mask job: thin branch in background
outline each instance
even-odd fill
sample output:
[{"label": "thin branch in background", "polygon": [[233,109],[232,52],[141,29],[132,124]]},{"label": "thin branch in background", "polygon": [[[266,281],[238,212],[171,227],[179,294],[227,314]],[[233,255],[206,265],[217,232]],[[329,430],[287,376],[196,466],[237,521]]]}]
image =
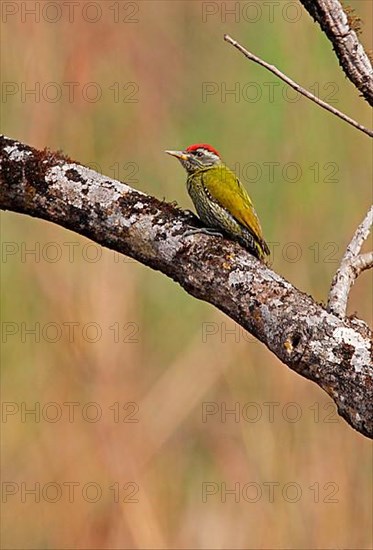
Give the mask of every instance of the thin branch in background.
[{"label": "thin branch in background", "polygon": [[299,0],[314,20],[318,22],[321,28],[332,44],[335,53],[345,74],[370,105],[373,106],[373,72],[371,59],[359,39],[359,35],[361,31],[361,22],[351,7],[344,5],[338,0]]},{"label": "thin branch in background", "polygon": [[373,222],[373,207],[372,205],[364,220],[358,227],[342,259],[340,267],[337,271],[333,279],[328,299],[327,310],[332,313],[343,318],[346,314],[349,292],[357,277],[365,270],[373,267],[373,252],[360,254],[361,247],[368,236]]},{"label": "thin branch in background", "polygon": [[295,82],[274,66],[268,63],[250,52],[228,35],[224,34],[224,40],[232,45],[242,53],[249,59],[265,68],[282,80],[295,90],[328,111],[351,125],[371,137],[373,137],[373,131],[367,128],[348,116],[317,97],[313,94]]}]

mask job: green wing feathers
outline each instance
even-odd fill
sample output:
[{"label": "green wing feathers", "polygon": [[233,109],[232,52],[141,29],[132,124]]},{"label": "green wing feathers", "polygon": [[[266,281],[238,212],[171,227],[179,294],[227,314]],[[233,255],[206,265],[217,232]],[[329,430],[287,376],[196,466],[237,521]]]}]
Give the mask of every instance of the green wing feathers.
[{"label": "green wing feathers", "polygon": [[260,223],[250,198],[246,190],[232,171],[224,165],[221,165],[210,169],[204,173],[202,178],[203,184],[215,200],[224,208],[230,212],[232,216],[252,234],[254,238],[263,249],[264,254],[270,255],[269,249],[264,239]]}]

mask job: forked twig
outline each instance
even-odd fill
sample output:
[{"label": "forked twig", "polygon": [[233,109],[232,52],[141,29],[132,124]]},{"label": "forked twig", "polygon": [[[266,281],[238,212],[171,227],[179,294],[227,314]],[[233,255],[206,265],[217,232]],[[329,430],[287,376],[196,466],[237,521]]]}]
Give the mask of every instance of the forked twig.
[{"label": "forked twig", "polygon": [[328,311],[343,318],[346,315],[347,303],[350,290],[356,279],[363,271],[373,267],[373,252],[362,254],[360,252],[362,245],[368,236],[373,222],[373,207],[372,205],[364,220],[358,227],[342,259],[341,264],[333,279],[329,295],[327,307]]},{"label": "forked twig", "polygon": [[250,52],[228,35],[224,34],[224,40],[232,45],[242,53],[249,59],[262,66],[271,72],[282,80],[295,90],[328,111],[351,125],[371,137],[373,137],[373,131],[367,128],[348,116],[317,97],[313,94],[295,82],[274,66],[268,63]]}]

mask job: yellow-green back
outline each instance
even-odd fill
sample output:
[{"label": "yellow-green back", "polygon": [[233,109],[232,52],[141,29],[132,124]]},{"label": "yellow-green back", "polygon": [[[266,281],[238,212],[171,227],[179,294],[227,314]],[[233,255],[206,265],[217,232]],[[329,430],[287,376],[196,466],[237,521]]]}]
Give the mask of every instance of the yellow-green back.
[{"label": "yellow-green back", "polygon": [[269,254],[268,248],[265,242],[259,220],[249,195],[233,171],[228,168],[225,164],[221,164],[204,171],[202,175],[203,184],[211,195],[219,204],[230,212],[238,222],[248,229],[263,247],[265,252]]}]

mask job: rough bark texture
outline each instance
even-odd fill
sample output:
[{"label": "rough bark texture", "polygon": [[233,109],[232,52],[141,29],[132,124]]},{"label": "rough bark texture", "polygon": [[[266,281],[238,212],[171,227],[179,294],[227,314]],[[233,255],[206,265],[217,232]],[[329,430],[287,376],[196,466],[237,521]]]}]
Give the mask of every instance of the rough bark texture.
[{"label": "rough bark texture", "polygon": [[132,189],[126,185],[99,174],[58,154],[45,151],[38,151],[8,138],[0,137],[0,208],[48,220],[83,235],[107,247],[127,255],[163,273],[177,282],[191,295],[215,305],[261,341],[284,363],[301,375],[315,382],[330,395],[336,404],[339,412],[356,431],[373,438],[373,369],[371,353],[371,333],[366,324],[355,318],[342,320],[327,312],[324,308],[256,259],[236,243],[222,238],[203,235],[184,236],[185,231],[192,225],[198,225],[197,218],[161,201]]},{"label": "rough bark texture", "polygon": [[346,75],[361,93],[371,106],[373,104],[373,69],[370,60],[350,23],[353,18],[349,18],[339,0],[299,0],[325,33],[333,45],[333,48]]}]

